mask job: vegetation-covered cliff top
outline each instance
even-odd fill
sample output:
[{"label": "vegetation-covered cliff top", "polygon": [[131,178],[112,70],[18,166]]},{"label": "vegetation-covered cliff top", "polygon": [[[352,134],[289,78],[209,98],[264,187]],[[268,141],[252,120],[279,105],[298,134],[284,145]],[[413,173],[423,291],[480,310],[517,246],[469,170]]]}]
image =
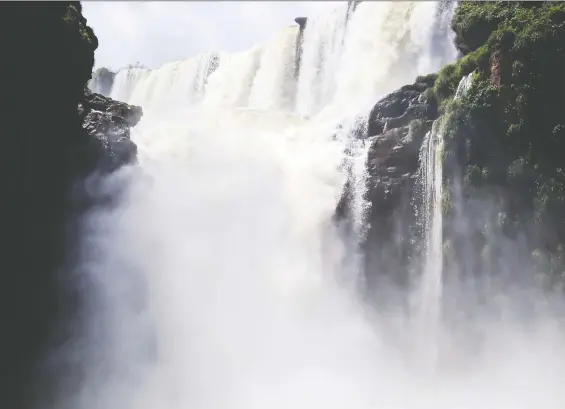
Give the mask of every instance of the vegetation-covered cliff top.
[{"label": "vegetation-covered cliff top", "polygon": [[[498,225],[507,235],[525,234],[534,255],[546,254],[541,271],[562,275],[563,268],[555,260],[563,258],[565,239],[565,118],[563,104],[565,96],[565,2],[484,2],[464,1],[458,5],[451,23],[456,35],[456,46],[464,56],[456,62],[443,68],[438,74],[434,89],[449,122],[446,136],[449,148],[445,155],[445,159],[457,157],[456,163],[463,168],[464,192],[469,197],[486,196],[502,205]],[[452,101],[461,77],[473,73],[472,84],[467,95],[461,101]],[[453,176],[454,168],[447,166],[446,178]]]},{"label": "vegetation-covered cliff top", "polygon": [[[447,98],[453,94],[461,77],[477,69],[479,80],[490,79],[491,85],[497,86],[534,80],[542,70],[550,70],[545,77],[550,77],[563,55],[565,30],[565,2],[525,2],[515,1],[485,2],[463,1],[457,6],[452,22],[452,27],[456,35],[455,44],[464,57],[455,63],[445,67],[440,71],[436,87],[439,98]],[[498,64],[504,55],[504,67]]]}]

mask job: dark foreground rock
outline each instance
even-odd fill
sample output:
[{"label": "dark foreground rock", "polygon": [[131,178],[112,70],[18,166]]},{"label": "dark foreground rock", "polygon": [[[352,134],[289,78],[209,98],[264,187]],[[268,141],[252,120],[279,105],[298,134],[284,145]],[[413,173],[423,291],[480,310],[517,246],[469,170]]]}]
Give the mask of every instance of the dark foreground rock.
[{"label": "dark foreground rock", "polygon": [[[71,266],[80,253],[78,217],[89,206],[85,196],[84,179],[96,169],[100,173],[110,172],[120,165],[135,160],[135,148],[128,138],[128,128],[139,119],[141,111],[93,94],[85,95],[85,87],[91,76],[98,40],[82,15],[80,2],[2,2],[0,6],[0,119],[0,189],[2,193],[0,219],[0,318],[3,327],[0,342],[0,407],[15,409],[51,406],[61,374],[69,371],[62,367],[45,366],[47,353],[65,344],[72,333],[68,323],[80,308],[80,296],[71,290]],[[40,400],[42,405],[34,406],[35,400]]]}]

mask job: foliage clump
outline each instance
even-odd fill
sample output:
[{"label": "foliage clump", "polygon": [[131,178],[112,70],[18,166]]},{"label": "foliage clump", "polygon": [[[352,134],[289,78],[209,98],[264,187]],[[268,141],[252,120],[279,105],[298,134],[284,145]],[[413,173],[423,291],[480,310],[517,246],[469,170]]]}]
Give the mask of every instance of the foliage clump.
[{"label": "foliage clump", "polygon": [[62,17],[67,26],[70,30],[74,31],[80,35],[80,39],[86,43],[92,50],[96,49],[98,45],[98,41],[92,29],[87,25],[87,21],[82,14],[82,7],[80,2],[70,2],[67,6],[66,11]]},{"label": "foliage clump", "polygon": [[[445,67],[439,72],[434,88],[444,113],[450,112],[453,125],[450,131],[451,149],[464,169],[462,176],[467,195],[480,189],[493,192],[505,202],[505,219],[514,230],[527,231],[530,239],[536,242],[537,250],[552,254],[563,248],[565,241],[565,117],[563,105],[565,96],[565,2],[484,2],[464,1],[457,6],[452,22],[457,47],[464,56],[455,63]],[[475,72],[472,85],[464,99],[457,102],[457,109],[452,101],[460,80],[471,72]],[[559,257],[549,256],[553,261]]]}]

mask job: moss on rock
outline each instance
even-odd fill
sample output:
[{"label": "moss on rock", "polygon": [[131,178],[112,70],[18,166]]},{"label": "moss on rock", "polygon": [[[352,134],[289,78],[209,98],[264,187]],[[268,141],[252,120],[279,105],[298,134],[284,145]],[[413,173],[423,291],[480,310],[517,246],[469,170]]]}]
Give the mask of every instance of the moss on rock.
[{"label": "moss on rock", "polygon": [[[565,161],[561,158],[565,148],[565,118],[562,105],[565,93],[565,2],[481,2],[465,1],[458,4],[452,23],[456,36],[456,44],[465,57],[439,71],[434,87],[443,112],[452,116],[453,126],[450,131],[450,151],[459,150],[456,163],[464,167],[461,174],[466,197],[489,192],[504,208],[506,234],[515,235],[521,232],[527,232],[528,239],[537,250],[552,254],[565,242]],[[474,70],[476,74],[467,95],[454,106],[452,100],[460,80]],[[455,167],[446,165],[446,183],[457,173]]]}]

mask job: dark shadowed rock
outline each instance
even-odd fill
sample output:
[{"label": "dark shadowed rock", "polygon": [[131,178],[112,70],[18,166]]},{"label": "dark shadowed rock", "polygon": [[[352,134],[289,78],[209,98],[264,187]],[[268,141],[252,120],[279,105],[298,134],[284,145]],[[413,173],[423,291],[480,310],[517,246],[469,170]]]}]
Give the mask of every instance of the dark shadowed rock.
[{"label": "dark shadowed rock", "polygon": [[135,126],[141,118],[143,114],[142,108],[138,106],[130,105],[126,103],[109,98],[97,93],[93,93],[86,90],[82,105],[87,110],[93,110],[103,112],[110,115],[122,118],[128,126]]},{"label": "dark shadowed rock", "polygon": [[96,204],[87,194],[84,181],[97,169],[106,173],[135,158],[135,148],[129,139],[128,128],[139,120],[141,110],[94,94],[85,96],[85,88],[91,77],[98,40],[82,15],[81,2],[2,2],[0,6],[0,90],[0,190],[3,198],[0,219],[0,317],[3,326],[0,344],[0,408],[29,409],[37,407],[58,407],[54,401],[63,384],[68,391],[81,381],[70,364],[59,362],[47,368],[45,359],[50,352],[68,344],[74,333],[69,323],[80,310],[82,294],[68,284],[80,253],[80,214]]},{"label": "dark shadowed rock", "polygon": [[424,121],[435,120],[438,116],[438,105],[435,96],[427,90],[433,85],[434,76],[428,76],[431,78],[423,77],[418,77],[416,83],[404,86],[398,90],[387,95],[374,106],[369,116],[368,135],[371,136],[377,135],[387,130],[409,125],[410,121],[417,119]]},{"label": "dark shadowed rock", "polygon": [[307,22],[307,17],[297,17],[296,19],[295,17],[295,22],[299,25],[300,29],[300,30],[304,30],[306,28]]},{"label": "dark shadowed rock", "polygon": [[[139,120],[141,116],[141,108],[106,98],[96,94],[90,94],[78,108],[79,114],[83,118],[83,127],[91,138],[90,145],[90,154],[97,164],[97,168],[105,172],[110,172],[126,164],[136,162],[137,147],[130,139],[130,126],[134,126]],[[97,104],[89,104],[92,99],[96,100]]]}]

